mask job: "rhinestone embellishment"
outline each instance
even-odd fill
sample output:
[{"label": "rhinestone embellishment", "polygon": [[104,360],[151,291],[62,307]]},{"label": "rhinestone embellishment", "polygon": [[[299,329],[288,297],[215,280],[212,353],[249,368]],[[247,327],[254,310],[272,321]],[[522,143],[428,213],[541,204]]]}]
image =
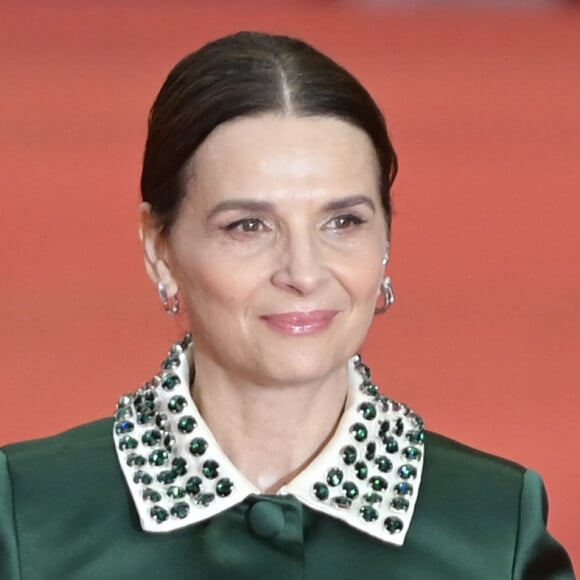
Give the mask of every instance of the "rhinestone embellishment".
[{"label": "rhinestone embellishment", "polygon": [[329,489],[327,485],[321,482],[314,483],[313,490],[314,496],[319,500],[324,501],[328,499],[330,494]]},{"label": "rhinestone embellishment", "polygon": [[329,470],[328,474],[326,479],[329,486],[335,487],[341,484],[343,478],[343,474],[341,470],[337,468],[334,468]]},{"label": "rhinestone embellishment", "polygon": [[[238,474],[217,446],[189,394],[185,351],[190,348],[191,336],[173,346],[159,373],[134,393],[120,397],[114,417],[113,434],[120,463],[136,503],[144,529],[151,531],[176,529],[202,520],[241,502],[257,491]],[[425,436],[423,420],[407,407],[380,394],[378,387],[372,381],[370,372],[357,354],[349,363],[351,386],[339,428],[327,448],[300,474],[279,491],[295,496],[309,506],[339,518],[355,527],[387,542],[401,545],[408,530],[418,493],[422,470]]]},{"label": "rhinestone embellishment", "polygon": [[343,462],[347,465],[352,465],[356,460],[357,456],[357,452],[355,447],[351,445],[346,445],[348,446],[343,447],[341,451],[341,455]]},{"label": "rhinestone embellishment", "polygon": [[373,522],[377,520],[379,516],[378,511],[371,505],[365,505],[367,504],[361,506],[360,511],[360,515],[365,522]]},{"label": "rhinestone embellishment", "polygon": [[214,479],[218,477],[219,473],[219,462],[212,460],[208,460],[203,463],[202,471],[205,477],[209,479]]},{"label": "rhinestone embellishment", "polygon": [[115,425],[115,432],[118,436],[119,435],[130,433],[134,430],[134,425],[132,422],[128,421],[121,421]]},{"label": "rhinestone embellishment", "polygon": [[176,503],[171,507],[170,511],[171,515],[175,516],[180,519],[184,519],[188,515],[190,508],[188,503],[182,501]]},{"label": "rhinestone embellishment", "polygon": [[188,434],[191,433],[197,424],[196,420],[191,416],[185,416],[181,417],[178,423],[178,430],[182,433]]},{"label": "rhinestone embellishment", "polygon": [[324,505],[356,513],[362,525],[376,530],[379,536],[381,532],[389,537],[404,535],[414,504],[414,489],[411,482],[418,478],[422,461],[424,440],[423,421],[407,407],[379,394],[378,388],[372,383],[370,371],[357,355],[354,360],[354,367],[363,380],[360,389],[365,398],[355,406],[357,419],[348,428],[352,443],[340,448],[340,462],[329,466],[313,489],[313,497]]},{"label": "rhinestone embellishment", "polygon": [[391,516],[387,517],[384,523],[385,529],[391,534],[396,534],[400,533],[403,529],[403,523],[400,518]]},{"label": "rhinestone embellishment", "polygon": [[167,520],[169,516],[168,512],[162,507],[155,505],[150,511],[151,516],[157,523],[161,523]]},{"label": "rhinestone embellishment", "polygon": [[134,394],[126,395],[120,398],[115,415],[114,434],[118,451],[123,455],[122,463],[130,470],[130,482],[139,488],[138,496],[149,505],[146,514],[155,525],[161,527],[177,520],[187,520],[194,511],[206,509],[218,501],[225,501],[235,492],[234,479],[212,455],[209,439],[199,426],[198,421],[184,392],[186,382],[180,374],[182,366],[180,356],[190,346],[191,338],[187,336],[183,341],[173,346],[169,355],[162,365],[161,373],[145,384]]},{"label": "rhinestone embellishment", "polygon": [[191,442],[189,448],[191,454],[195,456],[200,456],[206,452],[208,445],[204,438],[194,438]]},{"label": "rhinestone embellishment", "polygon": [[216,494],[220,497],[226,497],[230,495],[233,489],[233,484],[231,480],[227,478],[221,478],[216,484]]},{"label": "rhinestone embellishment", "polygon": [[197,476],[193,476],[187,481],[186,486],[186,490],[189,495],[194,496],[198,495],[200,493],[203,483],[201,478]]}]

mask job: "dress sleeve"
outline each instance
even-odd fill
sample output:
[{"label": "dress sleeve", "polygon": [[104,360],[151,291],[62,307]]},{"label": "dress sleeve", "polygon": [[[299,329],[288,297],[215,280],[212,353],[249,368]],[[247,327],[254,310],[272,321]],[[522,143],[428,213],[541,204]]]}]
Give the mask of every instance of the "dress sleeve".
[{"label": "dress sleeve", "polygon": [[512,576],[513,580],[571,580],[575,578],[570,559],[564,548],[549,534],[546,527],[548,511],[548,502],[544,485],[539,475],[533,470],[528,470],[524,476],[520,502],[518,534]]},{"label": "dress sleeve", "polygon": [[7,459],[4,453],[0,450],[0,578],[3,580],[21,580],[16,529],[14,517],[14,511],[11,480],[9,472]]}]

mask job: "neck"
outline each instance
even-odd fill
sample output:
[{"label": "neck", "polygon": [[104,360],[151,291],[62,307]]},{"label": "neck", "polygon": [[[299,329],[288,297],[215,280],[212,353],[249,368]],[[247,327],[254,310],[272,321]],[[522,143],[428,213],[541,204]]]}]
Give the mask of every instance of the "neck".
[{"label": "neck", "polygon": [[222,449],[239,471],[263,493],[274,493],[308,465],[332,436],[343,410],[348,386],[348,375],[347,366],[320,380],[305,384],[267,386],[254,384],[231,377],[221,368],[196,353],[195,360],[195,379],[192,389],[194,401]]}]

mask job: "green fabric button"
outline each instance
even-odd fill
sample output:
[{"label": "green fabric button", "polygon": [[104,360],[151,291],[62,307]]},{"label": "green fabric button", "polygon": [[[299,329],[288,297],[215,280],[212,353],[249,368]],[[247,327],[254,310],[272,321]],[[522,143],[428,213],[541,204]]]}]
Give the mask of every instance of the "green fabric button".
[{"label": "green fabric button", "polygon": [[283,510],[280,506],[268,501],[259,501],[250,507],[247,515],[249,528],[258,536],[268,538],[277,536],[283,529],[285,525],[285,519]]}]

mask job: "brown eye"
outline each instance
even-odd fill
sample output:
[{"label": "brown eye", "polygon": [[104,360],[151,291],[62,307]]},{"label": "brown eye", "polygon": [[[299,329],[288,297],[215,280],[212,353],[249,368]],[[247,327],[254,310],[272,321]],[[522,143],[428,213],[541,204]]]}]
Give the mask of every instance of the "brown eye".
[{"label": "brown eye", "polygon": [[225,229],[228,231],[236,231],[246,233],[252,233],[259,232],[265,229],[266,227],[262,220],[258,218],[243,218],[232,223],[228,225]]},{"label": "brown eye", "polygon": [[350,214],[348,215],[344,215],[333,218],[330,222],[331,229],[347,229],[353,226],[360,225],[366,221],[355,215]]},{"label": "brown eye", "polygon": [[242,221],[241,225],[241,229],[246,232],[255,232],[260,230],[262,225],[260,220],[254,218],[248,219]]}]

